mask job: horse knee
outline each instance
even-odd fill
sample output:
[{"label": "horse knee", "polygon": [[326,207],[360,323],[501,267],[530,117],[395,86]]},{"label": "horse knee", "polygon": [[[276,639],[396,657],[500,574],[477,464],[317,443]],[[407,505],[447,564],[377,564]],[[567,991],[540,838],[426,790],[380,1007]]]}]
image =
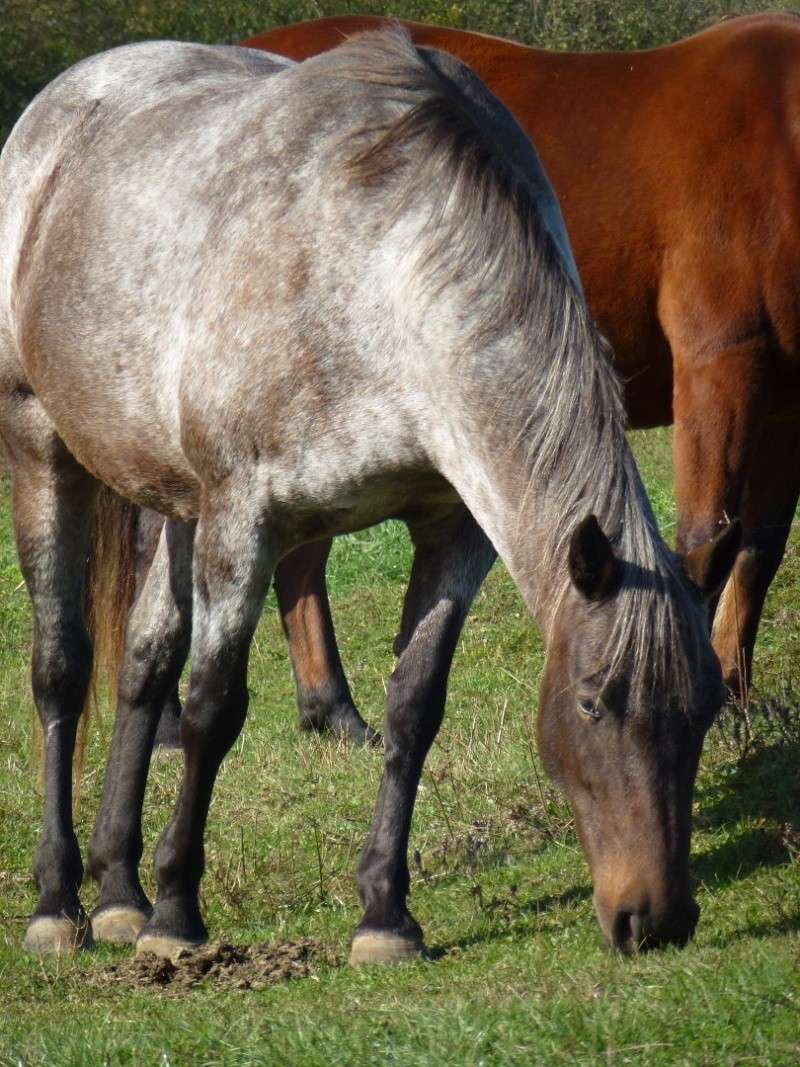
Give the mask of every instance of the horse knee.
[{"label": "horse knee", "polygon": [[57,633],[55,628],[48,628],[48,632],[42,632],[43,628],[38,626],[34,644],[32,671],[32,685],[35,702],[41,716],[47,718],[55,712],[60,719],[77,719],[82,712],[90,679],[92,658],[92,646],[85,628],[81,625],[59,628],[61,632]]},{"label": "horse knee", "polygon": [[167,692],[175,686],[188,653],[189,630],[176,611],[174,616],[156,630],[145,632],[129,632],[124,659],[118,682],[118,696],[120,702],[132,706],[158,705],[153,709],[160,711]]},{"label": "horse knee", "polygon": [[386,763],[389,767],[397,756],[403,761],[407,752],[428,748],[439,729],[443,716],[446,697],[446,671],[438,671],[433,674],[415,669],[415,664],[400,664],[387,681],[385,732]]},{"label": "horse knee", "polygon": [[226,672],[216,670],[194,671],[189,694],[181,718],[181,738],[187,754],[192,750],[215,750],[224,756],[238,736],[245,720],[249,699],[245,678],[232,679]]}]

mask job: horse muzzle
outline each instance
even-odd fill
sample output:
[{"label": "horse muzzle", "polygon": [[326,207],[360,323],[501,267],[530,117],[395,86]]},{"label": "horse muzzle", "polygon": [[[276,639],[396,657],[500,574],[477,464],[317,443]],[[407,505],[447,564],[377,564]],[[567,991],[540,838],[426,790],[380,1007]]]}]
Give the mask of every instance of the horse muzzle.
[{"label": "horse muzzle", "polygon": [[610,947],[627,955],[671,945],[682,947],[693,937],[701,909],[689,894],[667,908],[653,910],[646,896],[624,899],[609,906],[595,893],[595,907],[603,934]]}]

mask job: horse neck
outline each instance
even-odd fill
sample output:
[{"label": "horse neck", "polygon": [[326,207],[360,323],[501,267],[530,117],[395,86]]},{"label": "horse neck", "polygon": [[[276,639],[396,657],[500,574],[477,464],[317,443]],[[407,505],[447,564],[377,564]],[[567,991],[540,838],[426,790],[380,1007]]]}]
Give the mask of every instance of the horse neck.
[{"label": "horse neck", "polygon": [[[548,402],[551,393],[570,388],[554,373],[548,382],[526,382],[526,369],[532,366],[531,354],[521,351],[492,363],[492,379],[476,377],[465,368],[455,386],[459,394],[456,417],[444,424],[441,467],[499,553],[535,619],[546,632],[553,609],[564,586],[568,537],[577,522],[593,511],[609,535],[618,535],[623,526],[648,523],[652,518],[621,423],[620,414],[601,387],[605,375],[596,376],[597,394],[593,395],[592,382],[584,379],[574,391],[574,403],[562,403],[563,397]],[[543,399],[536,412],[511,398],[537,394]]]},{"label": "horse neck", "polygon": [[451,435],[447,450],[449,458],[443,464],[443,472],[454,486],[476,520],[492,542],[516,584],[528,608],[540,624],[544,624],[543,607],[557,583],[553,569],[542,564],[546,557],[544,524],[550,511],[543,486],[531,486],[525,476],[525,457],[510,433],[504,441],[499,433],[492,434],[491,446],[460,429]]}]

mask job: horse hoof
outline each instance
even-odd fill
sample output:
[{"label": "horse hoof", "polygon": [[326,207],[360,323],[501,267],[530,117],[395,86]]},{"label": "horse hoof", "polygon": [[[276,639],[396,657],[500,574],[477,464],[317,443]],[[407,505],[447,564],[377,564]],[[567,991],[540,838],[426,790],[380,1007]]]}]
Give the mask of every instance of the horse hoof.
[{"label": "horse hoof", "polygon": [[346,738],[354,745],[367,748],[377,748],[382,747],[383,743],[382,735],[371,728],[360,716],[354,708],[343,712],[338,712],[329,716],[327,720],[327,726],[335,738]]},{"label": "horse hoof", "polygon": [[138,956],[149,953],[167,959],[172,959],[182,951],[192,951],[204,943],[203,941],[194,941],[155,932],[151,933],[144,932],[137,937],[135,953]]},{"label": "horse hoof", "polygon": [[33,918],[29,923],[24,941],[24,949],[29,952],[41,955],[67,955],[82,949],[87,950],[93,947],[92,932],[88,921],[84,915],[77,922],[66,917],[41,916]]},{"label": "horse hoof", "polygon": [[95,910],[91,916],[91,926],[94,939],[98,941],[133,944],[137,941],[138,935],[149,919],[149,914],[142,909],[130,906],[111,905]]},{"label": "horse hoof", "polygon": [[422,958],[424,951],[424,945],[421,937],[409,937],[373,932],[366,932],[353,937],[349,960],[352,967],[370,964],[386,964]]}]

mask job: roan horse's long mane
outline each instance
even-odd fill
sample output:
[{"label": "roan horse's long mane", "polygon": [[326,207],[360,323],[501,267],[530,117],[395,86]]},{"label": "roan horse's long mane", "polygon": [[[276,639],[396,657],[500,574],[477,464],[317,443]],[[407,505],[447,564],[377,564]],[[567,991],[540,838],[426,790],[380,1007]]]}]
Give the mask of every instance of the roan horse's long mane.
[{"label": "roan horse's long mane", "polygon": [[538,613],[546,633],[568,585],[567,543],[576,522],[593,511],[626,565],[606,657],[611,673],[624,662],[631,684],[629,707],[670,702],[687,708],[691,700],[693,680],[690,666],[705,624],[704,613],[680,572],[680,562],[662,540],[627,441],[621,391],[605,344],[593,325],[581,293],[560,215],[543,220],[542,207],[552,195],[546,185],[535,187],[538,164],[523,133],[499,102],[487,117],[487,93],[479,83],[474,95],[449,77],[440,55],[416,49],[402,29],[362,36],[336,50],[336,68],[325,71],[353,80],[383,85],[402,109],[398,118],[382,129],[364,131],[360,150],[348,160],[349,171],[367,187],[397,180],[399,205],[433,195],[428,245],[422,263],[428,293],[435,293],[456,276],[474,308],[474,341],[490,354],[496,338],[517,330],[526,338],[527,360],[501,369],[502,392],[485,400],[498,409],[490,415],[517,429],[514,446],[524,457],[529,478],[519,514],[533,501],[541,517],[535,546],[548,595]]}]

